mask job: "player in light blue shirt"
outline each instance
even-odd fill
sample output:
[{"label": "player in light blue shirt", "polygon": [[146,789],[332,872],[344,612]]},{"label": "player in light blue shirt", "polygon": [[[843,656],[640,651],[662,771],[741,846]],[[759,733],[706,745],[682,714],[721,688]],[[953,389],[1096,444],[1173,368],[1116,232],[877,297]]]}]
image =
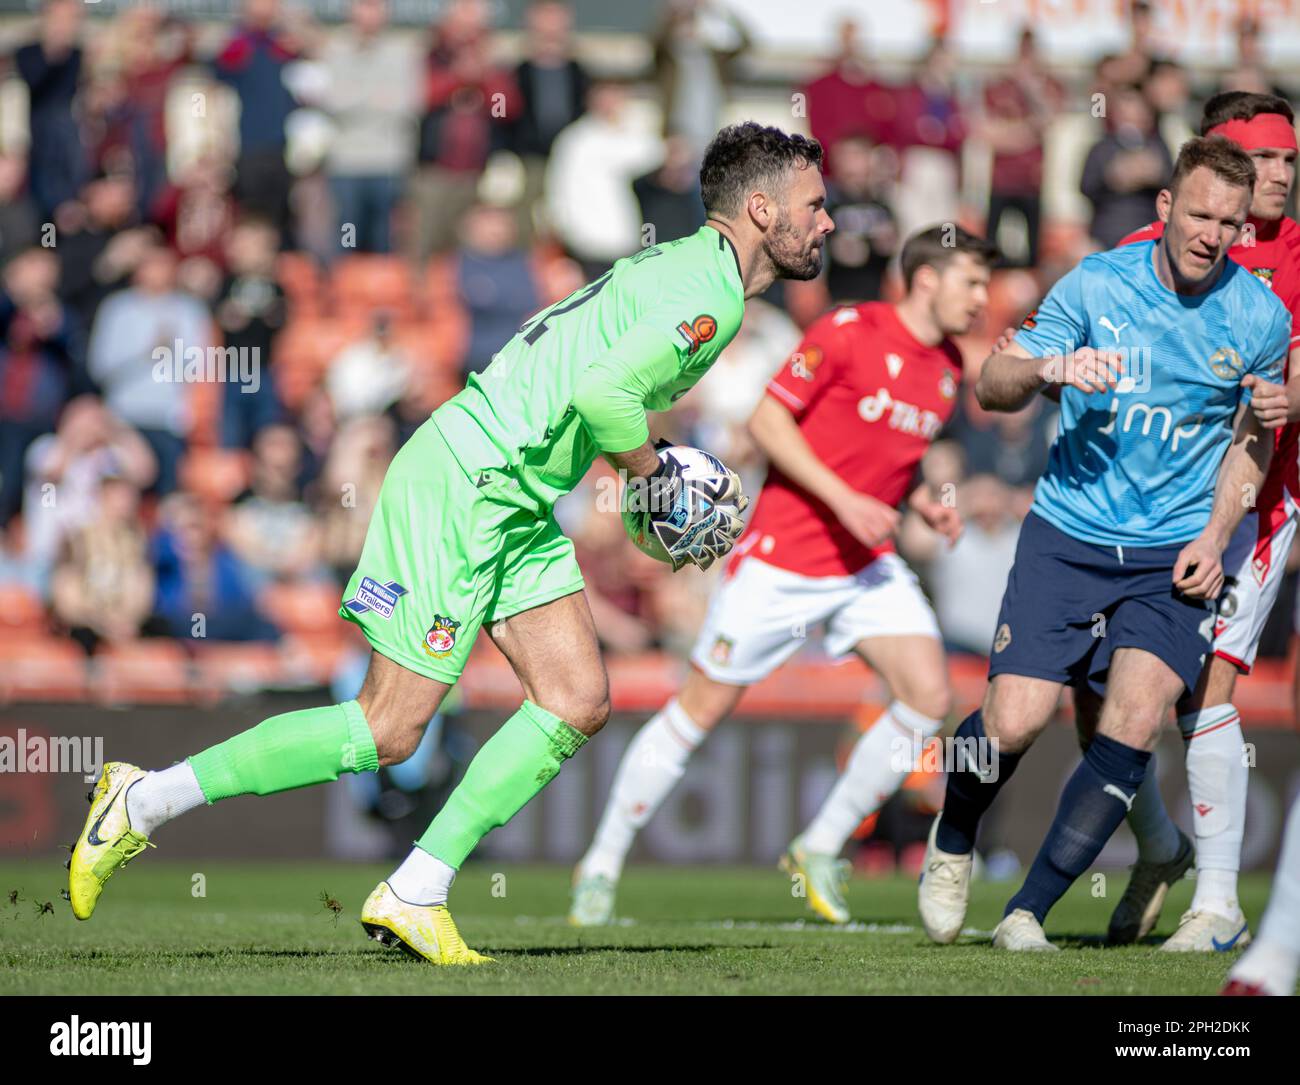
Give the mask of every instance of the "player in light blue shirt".
[{"label": "player in light blue shirt", "polygon": [[980,817],[1054,713],[1063,685],[1086,686],[1105,698],[1083,760],[1064,789],[1055,820],[1020,892],[1009,903],[993,944],[1011,950],[1053,950],[1041,928],[1048,909],[1095,859],[1132,805],[1162,726],[1179,697],[1196,685],[1213,638],[1213,604],[1223,584],[1222,552],[1265,478],[1274,442],[1249,407],[1251,387],[1279,375],[1289,348],[1290,317],[1269,289],[1226,257],[1247,218],[1255,180],[1254,162],[1241,148],[1223,138],[1196,138],[1185,144],[1156,209],[1166,228],[1160,240],[1090,256],[1060,281],[1007,348],[986,360],[975,394],[985,409],[1015,412],[1041,391],[1060,392],[1059,432],[1021,533],[992,648],[989,685],[983,706],[960,725],[957,738],[994,745],[999,771],[979,773],[986,751],[949,775],[944,809],[931,830],[919,895],[923,924],[934,941],[952,942],[964,924],[974,840]]},{"label": "player in light blue shirt", "polygon": [[1238,408],[1251,394],[1241,379],[1248,373],[1276,383],[1289,348],[1291,317],[1270,289],[1240,264],[1227,260],[1212,286],[1199,295],[1180,295],[1163,283],[1154,266],[1159,242],[1151,241],[1089,256],[1058,282],[1014,339],[1028,357],[1062,356],[1061,368],[1081,347],[1116,354],[1123,367],[1121,380],[1107,395],[1067,386],[1061,391],[1058,433],[1046,470],[1036,488],[1033,512],[1071,537],[1100,545],[1150,547],[1184,543],[1199,535],[1209,521],[1220,463],[1231,441]]}]

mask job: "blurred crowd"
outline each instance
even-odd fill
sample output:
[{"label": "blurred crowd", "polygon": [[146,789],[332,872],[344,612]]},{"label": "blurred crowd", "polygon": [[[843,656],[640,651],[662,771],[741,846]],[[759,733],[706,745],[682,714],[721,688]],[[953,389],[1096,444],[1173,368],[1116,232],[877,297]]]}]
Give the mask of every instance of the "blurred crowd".
[{"label": "blurred crowd", "polygon": [[[27,89],[29,143],[6,142],[0,169],[0,585],[39,598],[45,634],[72,638],[90,654],[144,637],[274,641],[285,626],[286,586],[332,602],[354,568],[386,465],[402,442],[533,314],[644,245],[690,234],[704,222],[697,175],[703,149],[729,113],[753,46],[740,7],[671,0],[655,9],[646,71],[619,79],[579,61],[572,7],[558,0],[533,0],[508,63],[487,0],[448,0],[436,25],[419,33],[392,28],[385,0],[353,0],[346,23],[326,30],[274,0],[246,0],[237,22],[201,49],[194,27],[147,7],[89,19],[82,0],[46,0],[31,39],[4,58]],[[968,363],[1086,250],[1108,247],[1153,217],[1153,201],[1206,96],[1225,87],[1273,91],[1253,24],[1242,24],[1238,65],[1203,87],[1158,48],[1145,3],[1131,3],[1132,47],[1100,61],[1089,80],[1057,78],[1028,32],[1004,68],[973,80],[939,39],[902,80],[877,74],[858,25],[845,21],[837,50],[808,82],[774,96],[827,148],[828,208],[836,224],[819,281],[779,285],[748,305],[743,329],[699,388],[664,424],[675,439],[714,449],[757,488],[764,470],[744,423],[807,323],[831,304],[894,297],[893,259],[910,230],[949,217],[997,238],[1006,254],[983,338],[971,341]],[[955,487],[967,534],[950,550],[909,517],[898,544],[923,572],[953,649],[986,652],[1019,527],[1055,428],[1054,408],[1044,400],[1013,416],[981,412],[967,386],[957,418],[924,464],[931,482]],[[629,546],[599,467],[556,511],[575,542],[602,640],[611,652],[687,649],[708,600],[707,575],[672,575]],[[1093,213],[1084,230],[1055,230],[1044,219],[1045,142],[1062,116],[1090,116],[1095,139],[1077,181]],[[973,145],[988,155],[987,202],[976,208],[961,200]]]}]

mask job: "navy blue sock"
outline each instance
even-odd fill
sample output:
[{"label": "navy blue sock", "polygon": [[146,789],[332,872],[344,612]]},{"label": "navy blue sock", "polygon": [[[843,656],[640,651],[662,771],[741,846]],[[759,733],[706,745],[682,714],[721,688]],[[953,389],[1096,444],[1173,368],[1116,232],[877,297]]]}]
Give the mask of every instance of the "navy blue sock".
[{"label": "navy blue sock", "polygon": [[1041,924],[1049,910],[1081,874],[1091,866],[1113,833],[1123,821],[1144,776],[1151,753],[1128,746],[1103,735],[1096,734],[1064,790],[1054,820],[1020,891],[1009,902],[1004,915],[1021,908],[1030,911]]},{"label": "navy blue sock", "polygon": [[[996,772],[984,777],[973,771],[958,746],[953,770],[947,776],[945,804],[936,835],[936,844],[940,850],[955,854],[967,854],[973,850],[980,819],[1014,771],[1022,754],[997,754]],[[961,723],[955,734],[955,742],[965,742],[968,748],[980,750],[976,761],[982,761],[991,754],[984,728],[981,710],[977,709]]]}]

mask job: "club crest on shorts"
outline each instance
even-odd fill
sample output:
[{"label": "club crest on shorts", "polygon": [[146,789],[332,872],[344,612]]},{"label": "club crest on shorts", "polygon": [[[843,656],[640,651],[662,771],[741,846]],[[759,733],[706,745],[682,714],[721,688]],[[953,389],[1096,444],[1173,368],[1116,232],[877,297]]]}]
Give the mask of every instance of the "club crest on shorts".
[{"label": "club crest on shorts", "polygon": [[715,640],[710,652],[711,661],[724,665],[730,662],[734,643],[733,639],[720,634]]},{"label": "club crest on shorts", "polygon": [[993,649],[995,653],[1000,653],[1011,643],[1012,637],[1011,631],[1007,623],[1003,623],[998,629],[996,633],[993,645]]},{"label": "club crest on shorts", "polygon": [[443,658],[449,655],[455,647],[456,639],[456,630],[462,625],[459,621],[436,614],[432,625],[425,635],[422,648],[426,654],[434,658]]}]

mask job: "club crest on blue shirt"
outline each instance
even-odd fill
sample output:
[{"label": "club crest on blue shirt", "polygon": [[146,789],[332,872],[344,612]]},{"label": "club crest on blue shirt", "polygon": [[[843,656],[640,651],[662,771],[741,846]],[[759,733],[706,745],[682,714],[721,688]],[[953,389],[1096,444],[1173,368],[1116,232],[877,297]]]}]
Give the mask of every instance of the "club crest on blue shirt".
[{"label": "club crest on blue shirt", "polygon": [[1245,367],[1239,354],[1233,348],[1221,348],[1213,354],[1209,360],[1209,367],[1216,376],[1226,380],[1237,380],[1243,375]]},{"label": "club crest on blue shirt", "polygon": [[357,615],[373,612],[386,620],[391,619],[395,607],[400,597],[408,593],[406,589],[393,579],[382,585],[369,576],[364,576],[354,597],[344,603],[345,608]]}]

